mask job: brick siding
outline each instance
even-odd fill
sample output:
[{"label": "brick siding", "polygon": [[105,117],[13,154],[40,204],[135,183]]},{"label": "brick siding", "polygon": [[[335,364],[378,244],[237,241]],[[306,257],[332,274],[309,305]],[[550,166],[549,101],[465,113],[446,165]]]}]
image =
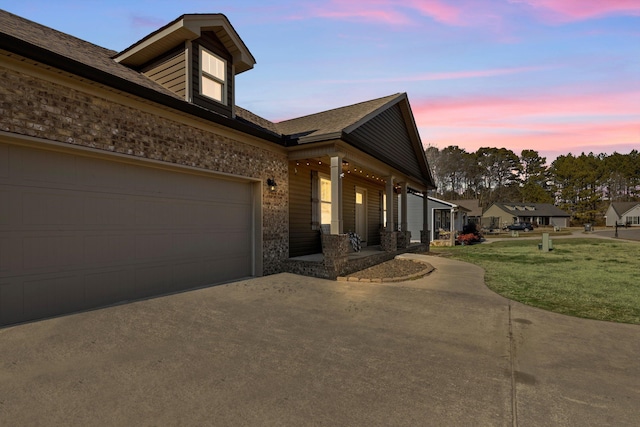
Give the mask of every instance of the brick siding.
[{"label": "brick siding", "polygon": [[281,271],[283,260],[288,259],[288,174],[286,154],[277,152],[246,143],[149,112],[129,105],[108,99],[6,68],[0,67],[0,130],[44,139],[213,171],[266,180],[273,177],[278,184],[276,192],[270,192],[265,188],[263,194],[263,274],[271,274]]}]

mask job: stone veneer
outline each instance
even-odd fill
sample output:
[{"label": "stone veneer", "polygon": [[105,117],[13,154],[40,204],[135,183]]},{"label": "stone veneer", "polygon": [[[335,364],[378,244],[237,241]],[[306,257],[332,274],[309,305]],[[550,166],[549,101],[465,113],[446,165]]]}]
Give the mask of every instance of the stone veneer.
[{"label": "stone veneer", "polygon": [[322,249],[324,264],[326,270],[327,278],[332,279],[336,279],[345,269],[347,264],[350,244],[349,236],[346,234],[338,234],[334,235],[330,234],[322,234]]},{"label": "stone veneer", "polygon": [[411,240],[411,232],[409,231],[398,231],[397,234],[397,248],[399,249],[403,249],[409,247]]},{"label": "stone veneer", "polygon": [[426,244],[428,248],[428,246],[430,242],[430,234],[429,230],[420,230],[420,239],[421,243]]},{"label": "stone veneer", "polygon": [[204,122],[201,128],[181,122],[177,114],[173,120],[162,116],[160,109],[156,112],[153,104],[144,109],[135,107],[139,98],[134,98],[129,102],[122,96],[107,92],[97,86],[92,89],[105,95],[101,96],[72,87],[6,68],[0,68],[0,130],[75,145],[170,163],[258,179],[264,182],[271,177],[278,183],[277,192],[264,191],[262,200],[263,224],[263,274],[271,274],[281,271],[283,261],[288,258],[288,174],[286,153],[259,147],[260,143],[253,145],[203,129],[210,126]]},{"label": "stone veneer", "polygon": [[397,242],[397,231],[388,231],[384,230],[386,231],[381,231],[381,247],[383,251],[390,252],[396,251],[398,247]]}]

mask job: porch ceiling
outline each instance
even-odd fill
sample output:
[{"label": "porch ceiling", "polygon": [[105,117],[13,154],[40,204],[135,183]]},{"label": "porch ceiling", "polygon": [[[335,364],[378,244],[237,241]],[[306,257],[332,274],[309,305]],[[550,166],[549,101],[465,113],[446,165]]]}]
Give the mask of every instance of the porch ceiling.
[{"label": "porch ceiling", "polygon": [[325,144],[314,144],[310,146],[296,148],[289,152],[289,160],[296,162],[297,166],[309,166],[313,164],[319,165],[330,163],[330,158],[334,156],[341,156],[343,160],[343,173],[348,174],[354,173],[370,181],[385,184],[391,175],[395,184],[406,182],[408,186],[417,191],[421,192],[425,192],[429,189],[419,182],[409,176],[387,164],[371,156],[357,150],[342,140],[338,140]]}]

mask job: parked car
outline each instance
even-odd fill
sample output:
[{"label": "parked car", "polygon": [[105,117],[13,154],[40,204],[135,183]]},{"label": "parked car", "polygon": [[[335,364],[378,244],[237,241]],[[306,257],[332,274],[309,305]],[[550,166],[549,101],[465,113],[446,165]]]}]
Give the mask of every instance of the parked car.
[{"label": "parked car", "polygon": [[528,231],[530,231],[534,229],[533,225],[529,222],[518,222],[507,226],[508,231],[509,230]]}]

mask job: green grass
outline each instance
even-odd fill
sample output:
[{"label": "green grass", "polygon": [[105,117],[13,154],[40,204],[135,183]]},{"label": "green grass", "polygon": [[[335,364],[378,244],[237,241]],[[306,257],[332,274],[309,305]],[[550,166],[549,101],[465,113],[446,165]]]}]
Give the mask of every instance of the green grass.
[{"label": "green grass", "polygon": [[488,244],[430,249],[435,253],[446,253],[457,259],[476,264],[484,268],[486,273],[485,279],[488,287],[501,295],[528,305],[572,316],[625,323],[640,324],[640,244],[629,242],[616,242],[598,239],[567,239],[555,238],[553,242],[554,250],[546,253],[540,251],[536,240],[505,241]]}]

